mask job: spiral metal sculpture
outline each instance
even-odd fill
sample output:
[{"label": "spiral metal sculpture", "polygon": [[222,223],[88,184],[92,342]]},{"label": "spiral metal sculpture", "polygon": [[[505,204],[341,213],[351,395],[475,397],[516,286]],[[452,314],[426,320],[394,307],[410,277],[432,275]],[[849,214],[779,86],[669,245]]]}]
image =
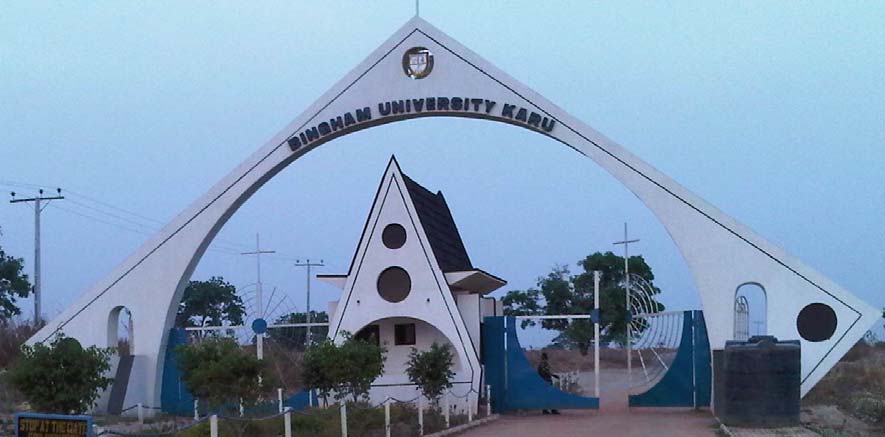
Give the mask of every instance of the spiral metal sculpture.
[{"label": "spiral metal sculpture", "polygon": [[665,374],[674,358],[681,339],[684,315],[682,311],[660,311],[660,305],[653,297],[659,292],[644,277],[634,274],[630,274],[630,341],[633,352],[634,362],[638,359],[642,371],[631,377],[631,391],[638,392],[652,386]]}]

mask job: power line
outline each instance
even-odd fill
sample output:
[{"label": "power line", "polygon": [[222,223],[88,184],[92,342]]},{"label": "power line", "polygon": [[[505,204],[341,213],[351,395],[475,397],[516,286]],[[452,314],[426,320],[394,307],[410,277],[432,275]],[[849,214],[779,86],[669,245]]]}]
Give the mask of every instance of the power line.
[{"label": "power line", "polygon": [[[160,229],[158,225],[164,225],[165,222],[144,215],[125,208],[120,207],[70,189],[66,189],[67,196],[73,196],[98,205],[102,207],[139,219],[152,223],[149,225],[126,217],[85,203],[68,198],[70,202],[75,203],[79,206],[104,215],[138,226],[148,229],[152,232],[156,232]],[[211,244],[216,245],[225,244],[231,246],[226,249],[233,251],[239,251],[250,248],[250,246],[221,238],[215,238]],[[4,180],[0,180],[0,185],[15,187],[38,188],[42,186],[23,182]]]},{"label": "power line", "polygon": [[[53,207],[72,214],[129,232],[152,237],[166,222],[139,213],[73,190],[65,189],[66,200],[77,207],[87,212],[54,206]],[[229,255],[236,255],[245,250],[250,250],[252,246],[216,236],[210,244],[208,250]],[[278,251],[274,254],[267,255],[268,261],[286,262],[297,261],[302,257]],[[0,185],[16,188],[39,188],[43,186],[25,182],[5,180],[0,180]]]},{"label": "power line", "polygon": [[306,320],[308,324],[307,326],[306,341],[306,347],[310,347],[311,337],[311,331],[310,326],[311,320],[310,297],[311,276],[310,275],[311,267],[323,267],[324,265],[322,258],[319,263],[311,263],[308,258],[305,263],[301,263],[300,260],[296,260],[295,267],[306,267],[307,278],[306,279],[307,284],[306,291]]},{"label": "power line", "polygon": [[[16,198],[16,193],[11,191],[11,198],[10,203],[33,203],[35,215],[34,222],[35,230],[34,235],[35,241],[34,245],[35,249],[34,262],[34,282],[33,286],[34,300],[34,322],[35,326],[39,326],[42,320],[41,311],[41,305],[42,293],[41,286],[42,282],[41,273],[41,215],[43,210],[53,200],[62,200],[66,198],[61,195],[61,188],[57,188],[57,196],[43,197],[44,190],[41,188],[38,192],[38,196],[29,198]],[[40,206],[45,201],[46,203]]]},{"label": "power line", "polygon": [[[52,205],[52,208],[60,210],[65,212],[71,214],[94,221],[126,231],[150,237],[153,236],[156,230],[139,230],[106,220],[74,210],[58,206],[59,205]],[[213,247],[211,244],[208,250],[233,255],[239,255],[239,253],[231,249],[220,247]]]}]

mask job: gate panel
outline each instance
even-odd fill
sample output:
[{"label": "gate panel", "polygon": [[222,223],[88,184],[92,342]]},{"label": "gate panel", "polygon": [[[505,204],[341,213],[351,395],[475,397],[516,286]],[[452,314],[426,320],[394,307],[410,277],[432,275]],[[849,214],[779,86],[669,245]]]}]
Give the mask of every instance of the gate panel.
[{"label": "gate panel", "polygon": [[485,317],[483,332],[483,346],[485,361],[485,367],[488,383],[491,387],[493,409],[497,413],[518,410],[557,409],[599,409],[599,399],[595,397],[584,397],[561,391],[542,379],[526,358],[517,336],[516,318],[507,316]]},{"label": "gate panel", "polygon": [[709,342],[706,331],[703,315],[701,311],[683,311],[681,340],[676,356],[664,375],[656,384],[644,393],[629,396],[629,406],[634,407],[709,407],[711,393],[712,375]]}]

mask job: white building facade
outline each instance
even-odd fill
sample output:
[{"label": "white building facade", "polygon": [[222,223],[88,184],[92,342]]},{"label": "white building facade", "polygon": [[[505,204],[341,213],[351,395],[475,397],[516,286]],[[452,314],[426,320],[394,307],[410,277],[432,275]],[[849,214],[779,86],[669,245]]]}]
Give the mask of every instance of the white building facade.
[{"label": "white building facade", "polygon": [[373,383],[370,395],[372,403],[382,402],[388,397],[404,400],[414,399],[421,392],[409,379],[405,370],[411,349],[428,350],[434,342],[450,346],[455,356],[451,403],[463,405],[468,399],[475,405],[483,386],[483,372],[480,360],[480,330],[482,317],[502,314],[500,304],[485,295],[505,285],[506,281],[473,267],[446,202],[441,192],[433,193],[403,174],[395,159],[391,159],[382,179],[348,273],[339,275],[318,275],[318,279],[342,288],[341,299],[329,304],[330,324],[329,337],[340,342],[346,331],[368,341],[375,341],[386,349],[385,372]]}]

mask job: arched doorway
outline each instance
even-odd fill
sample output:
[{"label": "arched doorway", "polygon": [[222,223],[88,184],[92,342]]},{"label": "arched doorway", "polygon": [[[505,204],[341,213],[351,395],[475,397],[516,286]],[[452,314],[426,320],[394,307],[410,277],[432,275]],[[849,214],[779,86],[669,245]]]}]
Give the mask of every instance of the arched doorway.
[{"label": "arched doorway", "polygon": [[735,300],[734,321],[734,339],[738,341],[745,341],[749,339],[749,334],[750,330],[749,325],[749,303],[745,295],[738,295]]},{"label": "arched doorway", "polygon": [[374,402],[381,402],[387,397],[403,400],[412,399],[420,393],[416,385],[411,382],[406,372],[410,354],[413,350],[426,351],[435,343],[449,347],[454,357],[452,369],[454,373],[451,390],[453,402],[456,398],[463,398],[471,389],[471,377],[466,359],[446,336],[433,325],[425,321],[409,317],[390,317],[377,320],[366,325],[355,333],[354,337],[380,345],[385,349],[384,373],[373,382],[370,396]]},{"label": "arched doorway", "polygon": [[130,356],[135,354],[134,329],[134,324],[131,311],[126,306],[118,306],[111,311],[108,318],[108,333],[107,337],[108,341],[107,347],[114,347],[118,356]]},{"label": "arched doorway", "polygon": [[[735,296],[735,339],[745,339],[757,335],[768,335],[768,320],[767,316],[768,308],[767,295],[765,289],[760,284],[751,282],[743,284],[737,288]],[[737,317],[739,314],[745,318],[745,323]],[[739,304],[744,313],[739,313],[738,309]],[[738,323],[740,321],[744,323],[739,327]]]}]

